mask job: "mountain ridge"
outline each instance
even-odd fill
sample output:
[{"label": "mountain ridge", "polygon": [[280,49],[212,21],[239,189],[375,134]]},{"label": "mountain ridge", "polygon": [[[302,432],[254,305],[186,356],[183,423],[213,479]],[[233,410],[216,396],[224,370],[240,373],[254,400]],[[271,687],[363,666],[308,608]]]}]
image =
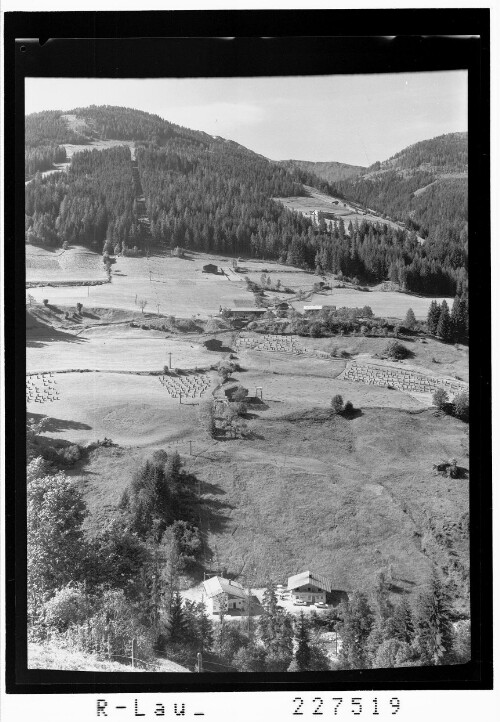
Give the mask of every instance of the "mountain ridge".
[{"label": "mountain ridge", "polygon": [[[123,141],[127,148],[116,147],[74,154],[66,174],[56,174],[26,186],[26,237],[31,243],[88,245],[95,250],[126,255],[148,253],[150,240],[154,247],[172,250],[177,247],[240,256],[274,258],[294,266],[341,274],[371,283],[395,278],[404,289],[440,295],[462,290],[466,281],[467,229],[467,201],[465,180],[440,180],[435,173],[410,167],[428,161],[434,151],[440,168],[464,166],[463,138],[456,143],[438,138],[399,154],[400,163],[411,166],[404,172],[391,168],[370,178],[360,175],[330,183],[305,168],[293,164],[289,169],[230,140],[175,125],[146,112],[115,106],[91,106],[70,111],[48,111],[26,117],[26,157],[35,173],[43,163],[50,168],[62,144],[81,138],[91,151],[95,139]],[[360,212],[360,223],[345,228],[340,207],[333,211],[333,224],[329,227],[318,216],[289,210],[272,199],[308,196],[306,185],[335,197],[375,211],[380,220],[361,219],[368,214]],[[131,162],[130,141],[135,141],[135,171]],[[447,153],[457,156],[447,165]],[[418,236],[427,240],[421,246]]]}]

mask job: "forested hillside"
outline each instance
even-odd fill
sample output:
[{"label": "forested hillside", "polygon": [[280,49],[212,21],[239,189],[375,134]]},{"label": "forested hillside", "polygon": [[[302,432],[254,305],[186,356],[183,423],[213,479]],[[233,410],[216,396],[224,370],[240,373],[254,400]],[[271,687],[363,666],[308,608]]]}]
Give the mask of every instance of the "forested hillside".
[{"label": "forested hillside", "polygon": [[[368,175],[336,182],[334,186],[303,167],[285,168],[233,142],[176,126],[150,114],[130,109],[91,106],[85,109],[75,109],[64,117],[57,111],[29,116],[26,127],[34,149],[43,160],[47,139],[63,140],[65,126],[70,137],[68,117],[78,119],[72,126],[94,138],[135,140],[138,170],[150,223],[152,241],[162,248],[182,246],[188,249],[267,258],[319,271],[340,273],[366,283],[391,279],[410,291],[447,295],[466,288],[467,236],[467,180],[441,179],[421,166],[422,159],[428,163],[431,151],[407,149],[397,156],[405,163],[420,163],[417,169],[408,171],[393,165],[385,171],[371,169]],[[92,150],[74,155],[69,174],[38,177],[26,189],[26,229],[28,242],[55,245],[77,242],[97,250],[131,255],[145,250],[145,239],[138,220],[137,191],[134,187],[130,149],[124,146],[100,151]],[[328,229],[324,221],[317,225],[303,215],[287,210],[272,198],[306,195],[303,184],[314,186],[325,192],[336,192],[406,222],[406,229],[397,229],[382,222],[344,225],[341,219]],[[444,142],[442,154],[437,153],[433,140],[430,146],[442,168],[459,167],[463,160],[461,144]],[[443,154],[451,147],[455,152],[447,166]],[[422,247],[417,241],[416,231],[428,240]],[[54,159],[63,152],[54,147]]]},{"label": "forested hillside", "polygon": [[366,167],[335,162],[319,162],[294,160],[279,161],[282,166],[293,172],[294,168],[298,168],[312,173],[331,184],[360,174],[367,170]]},{"label": "forested hillside", "polygon": [[26,116],[25,121],[25,149],[43,146],[58,145],[64,143],[85,143],[87,138],[71,130],[68,124],[62,116],[62,111],[44,111]]},{"label": "forested hillside", "polygon": [[141,238],[134,207],[134,188],[129,148],[117,147],[102,151],[88,150],[74,156],[68,174],[57,174],[44,179],[38,176],[26,188],[26,208],[27,240],[31,243],[44,243],[50,245],[73,243],[87,245],[101,252],[106,239],[112,242],[118,252],[140,244]]},{"label": "forested hillside", "polygon": [[[452,133],[443,135],[411,145],[397,153],[386,161],[379,164],[380,169],[394,167],[401,169],[421,169],[425,167],[432,171],[444,173],[466,173],[468,169],[468,135],[465,131],[461,133]],[[369,172],[373,167],[368,169]]]},{"label": "forested hillside", "polygon": [[456,133],[439,137],[410,146],[383,163],[377,163],[370,167],[366,174],[336,183],[339,191],[348,197],[391,218],[404,222],[407,228],[415,231],[426,240],[425,246],[427,258],[438,260],[442,266],[459,270],[461,275],[466,276],[468,244],[468,190],[467,167],[467,133]]}]

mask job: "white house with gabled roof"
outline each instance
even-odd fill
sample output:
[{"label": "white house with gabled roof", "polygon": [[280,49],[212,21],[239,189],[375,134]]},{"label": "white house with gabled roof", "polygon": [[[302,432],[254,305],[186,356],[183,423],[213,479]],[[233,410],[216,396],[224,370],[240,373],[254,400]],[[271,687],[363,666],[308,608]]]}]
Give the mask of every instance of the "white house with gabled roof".
[{"label": "white house with gabled roof", "polygon": [[299,599],[311,604],[318,602],[326,602],[326,596],[327,592],[331,592],[333,588],[332,582],[327,578],[314,572],[305,571],[288,578],[287,589],[291,594],[292,599]]},{"label": "white house with gabled roof", "polygon": [[241,610],[246,610],[248,596],[243,586],[236,582],[219,576],[209,578],[203,582],[205,592],[210,601],[211,608],[213,614],[217,614],[222,611]]}]

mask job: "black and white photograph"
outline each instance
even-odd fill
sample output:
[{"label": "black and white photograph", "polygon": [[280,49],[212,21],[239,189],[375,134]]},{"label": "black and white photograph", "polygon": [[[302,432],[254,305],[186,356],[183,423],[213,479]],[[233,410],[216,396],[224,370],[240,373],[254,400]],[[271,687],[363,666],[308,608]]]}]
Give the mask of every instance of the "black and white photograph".
[{"label": "black and white photograph", "polygon": [[[24,440],[25,482],[25,651],[27,672],[116,674],[202,680],[307,679],[359,674],[398,679],[404,674],[456,679],[476,661],[472,642],[475,612],[471,536],[479,506],[470,495],[489,467],[472,449],[470,437],[488,430],[489,401],[475,393],[469,420],[469,327],[475,335],[468,300],[478,313],[479,278],[469,276],[469,214],[484,215],[484,252],[488,269],[488,199],[482,210],[469,185],[469,155],[477,146],[478,118],[471,111],[470,67],[371,68],[367,59],[358,71],[272,72],[164,73],[130,75],[23,73],[24,120],[16,118],[24,140],[24,191],[16,186],[17,201],[24,205],[24,244],[16,227],[16,254],[24,275],[25,357]],[[398,714],[400,701],[392,697],[385,714]],[[488,276],[483,289],[488,314]]]},{"label": "black and white photograph", "polygon": [[[345,77],[116,80],[26,79],[25,148],[29,666],[81,669],[297,671],[422,665],[469,661],[468,462],[467,79],[465,71]],[[84,106],[55,107],[62,100],[86,100]]]}]

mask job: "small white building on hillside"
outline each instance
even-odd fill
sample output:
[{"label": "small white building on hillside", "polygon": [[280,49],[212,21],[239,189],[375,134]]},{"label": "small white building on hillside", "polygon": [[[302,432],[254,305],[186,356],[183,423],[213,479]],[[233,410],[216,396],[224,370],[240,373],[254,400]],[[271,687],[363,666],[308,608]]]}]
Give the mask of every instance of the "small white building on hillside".
[{"label": "small white building on hillside", "polygon": [[217,576],[209,578],[203,582],[205,592],[210,601],[211,610],[213,614],[217,614],[222,611],[241,610],[245,610],[248,598],[247,593],[240,583]]},{"label": "small white building on hillside", "polygon": [[306,571],[288,578],[287,590],[291,592],[292,599],[296,598],[312,604],[319,602],[326,602],[326,596],[327,592],[331,592],[333,587],[332,582],[324,576],[308,571]]}]

